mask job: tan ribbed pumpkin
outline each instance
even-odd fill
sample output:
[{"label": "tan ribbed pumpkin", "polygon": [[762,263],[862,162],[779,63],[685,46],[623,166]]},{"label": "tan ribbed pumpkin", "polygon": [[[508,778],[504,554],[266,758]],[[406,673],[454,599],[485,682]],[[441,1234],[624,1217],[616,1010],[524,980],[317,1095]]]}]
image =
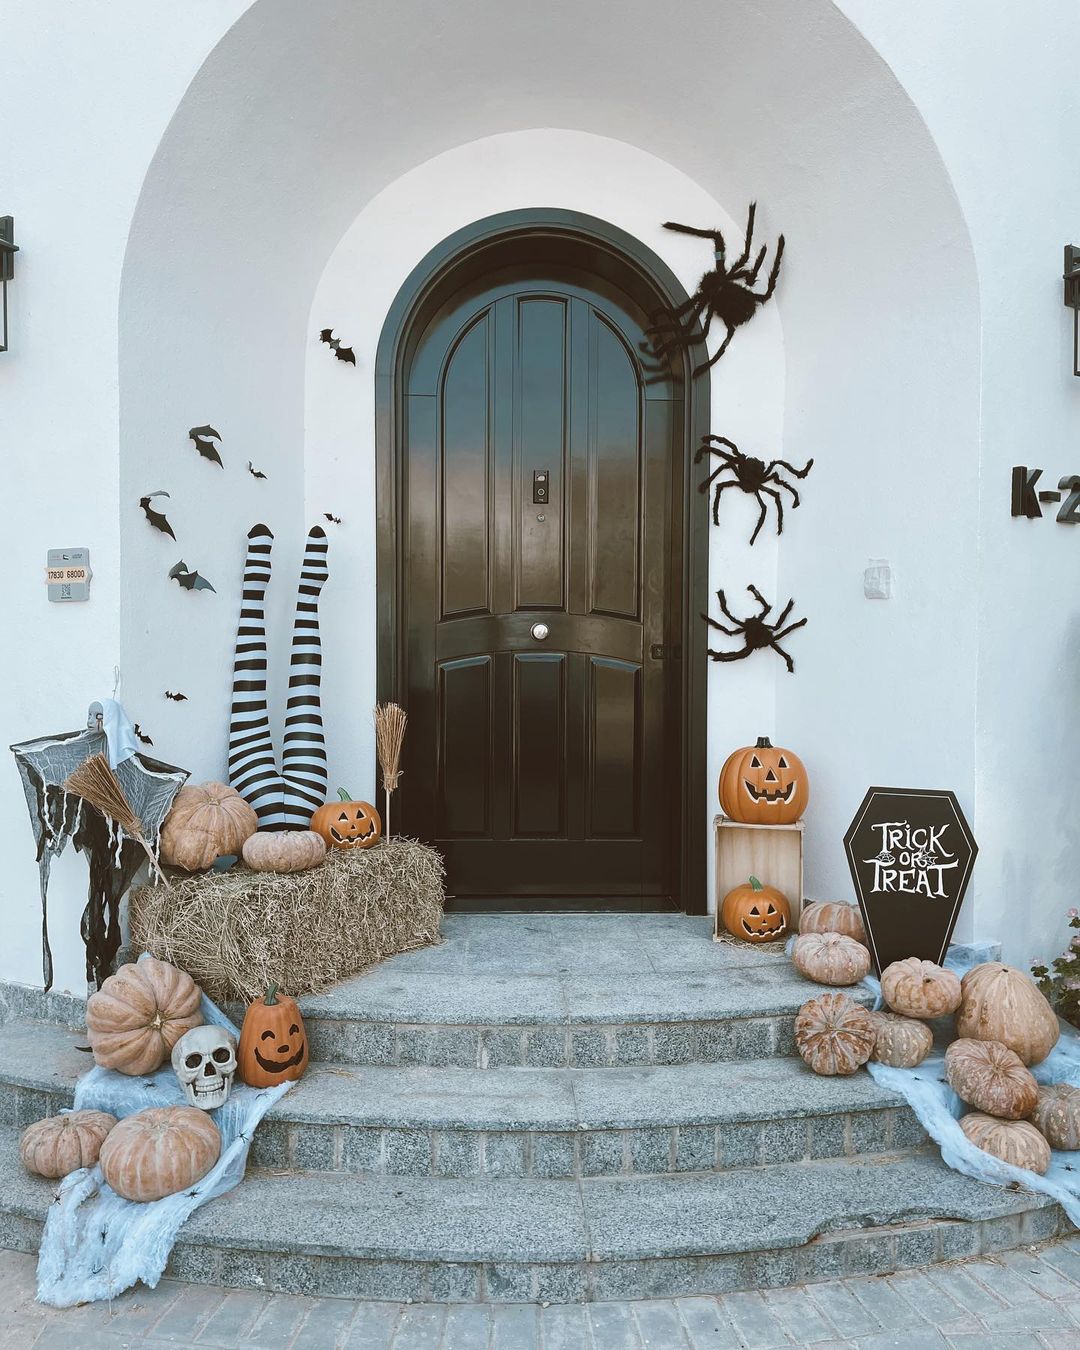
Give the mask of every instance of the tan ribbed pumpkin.
[{"label": "tan ribbed pumpkin", "polygon": [[217,781],[203,784],[184,786],[177,795],[161,831],[161,858],[163,862],[187,871],[208,870],[218,857],[230,855],[239,857],[244,843],[257,830],[258,820],[252,807],[233,789]]},{"label": "tan ribbed pumpkin", "polygon": [[858,983],[870,970],[871,960],[869,951],[855,940],[835,932],[802,934],[797,938],[792,951],[792,962],[800,973],[817,983],[836,986],[846,986]]},{"label": "tan ribbed pumpkin", "polygon": [[1000,1043],[963,1038],[953,1042],[946,1051],[945,1066],[947,1082],[960,1098],[978,1111],[992,1115],[1000,1119],[1019,1120],[1029,1116],[1035,1108],[1038,1097],[1038,1086],[1033,1076],[1014,1052]]},{"label": "tan ribbed pumpkin", "polygon": [[28,1171],[49,1178],[60,1178],[79,1168],[92,1167],[97,1163],[103,1141],[117,1123],[116,1117],[101,1111],[83,1110],[67,1112],[31,1124],[22,1134],[19,1146],[22,1163]]},{"label": "tan ribbed pumpkin", "polygon": [[930,1029],[921,1021],[887,1012],[880,1011],[871,1013],[875,1034],[875,1046],[871,1057],[874,1061],[898,1068],[914,1068],[925,1059],[933,1044],[933,1035]]},{"label": "tan ribbed pumpkin", "polygon": [[807,933],[838,932],[866,946],[867,938],[861,912],[857,906],[843,902],[826,902],[818,901],[805,904],[799,919],[799,932]]},{"label": "tan ribbed pumpkin", "polygon": [[200,1007],[200,990],[188,974],[165,962],[148,958],[121,966],[87,1001],[86,1019],[89,1041],[97,1064],[133,1076],[152,1072],[170,1057],[174,1045],[186,1031],[204,1022]]},{"label": "tan ribbed pumpkin", "polygon": [[319,833],[310,831],[270,831],[253,834],[243,844],[242,857],[245,865],[257,872],[292,873],[308,870],[324,862],[327,852],[326,842]]},{"label": "tan ribbed pumpkin", "polygon": [[206,1112],[187,1106],[147,1108],[120,1121],[106,1138],[100,1153],[100,1162],[105,1179],[117,1194],[131,1201],[147,1202],[188,1189],[209,1172],[219,1158],[221,1142],[218,1128]]},{"label": "tan ribbed pumpkin", "polygon": [[882,995],[889,1008],[902,1016],[931,1019],[955,1012],[961,1001],[961,981],[957,974],[927,960],[913,957],[891,963],[881,974]]},{"label": "tan ribbed pumpkin", "polygon": [[795,1021],[795,1041],[801,1057],[815,1073],[828,1076],[850,1076],[869,1059],[875,1045],[875,1028],[869,1012],[843,993],[829,993],[807,1002],[800,1009]]},{"label": "tan ribbed pumpkin", "polygon": [[1004,1121],[983,1113],[971,1113],[961,1118],[959,1124],[966,1137],[979,1148],[1007,1163],[1042,1175],[1047,1171],[1051,1160],[1050,1146],[1037,1129],[1027,1121]]},{"label": "tan ribbed pumpkin", "polygon": [[961,984],[961,1002],[956,1018],[956,1032],[960,1037],[999,1042],[1009,1047],[1029,1066],[1044,1060],[1057,1042],[1060,1032],[1058,1020],[1046,998],[1024,972],[996,961],[975,966],[964,975]]},{"label": "tan ribbed pumpkin", "polygon": [[1080,1150],[1080,1089],[1067,1084],[1055,1084],[1047,1086],[1039,1085],[1037,1103],[1031,1115],[1031,1121],[1047,1140],[1052,1148],[1071,1151]]}]

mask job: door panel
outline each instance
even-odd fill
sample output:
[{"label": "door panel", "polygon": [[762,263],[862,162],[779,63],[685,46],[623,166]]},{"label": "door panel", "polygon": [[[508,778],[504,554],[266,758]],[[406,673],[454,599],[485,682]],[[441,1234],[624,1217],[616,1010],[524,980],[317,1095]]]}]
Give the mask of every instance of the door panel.
[{"label": "door panel", "polygon": [[410,726],[402,781],[401,828],[435,843],[447,859],[449,893],[460,896],[649,897],[671,894],[671,785],[678,771],[678,742],[664,731],[673,722],[673,689],[657,650],[671,641],[671,508],[676,422],[671,381],[643,373],[637,354],[647,320],[626,297],[578,272],[522,269],[475,282],[444,301],[427,322],[407,361],[402,486],[408,529],[404,550],[406,639],[403,651]]}]

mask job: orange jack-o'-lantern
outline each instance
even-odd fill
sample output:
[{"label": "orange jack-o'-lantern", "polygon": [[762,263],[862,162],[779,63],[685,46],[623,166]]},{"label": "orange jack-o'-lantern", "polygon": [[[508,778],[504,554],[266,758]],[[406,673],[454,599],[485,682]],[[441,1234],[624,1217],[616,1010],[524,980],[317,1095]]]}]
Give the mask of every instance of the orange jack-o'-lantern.
[{"label": "orange jack-o'-lantern", "polygon": [[722,810],[730,820],[747,824],[792,824],[801,818],[809,799],[809,785],[806,770],[800,758],[789,750],[773,746],[767,737],[759,737],[755,746],[739,749],[729,756],[722,769],[719,782],[719,797]]},{"label": "orange jack-o'-lantern", "polygon": [[789,901],[775,888],[763,885],[755,876],[751,876],[747,884],[736,887],[725,896],[722,904],[721,919],[728,932],[748,942],[766,942],[784,937],[788,931],[791,916]]},{"label": "orange jack-o'-lantern", "polygon": [[279,993],[277,984],[271,984],[265,996],[250,1005],[245,1015],[237,1052],[239,1074],[244,1083],[257,1087],[267,1087],[299,1079],[307,1067],[309,1056],[308,1044],[302,1016],[295,999]]},{"label": "orange jack-o'-lantern", "polygon": [[340,801],[327,803],[316,810],[311,820],[311,829],[320,834],[330,847],[343,849],[366,848],[376,843],[381,837],[382,823],[378,811],[372,804],[362,801],[352,800],[344,789],[339,789]]}]

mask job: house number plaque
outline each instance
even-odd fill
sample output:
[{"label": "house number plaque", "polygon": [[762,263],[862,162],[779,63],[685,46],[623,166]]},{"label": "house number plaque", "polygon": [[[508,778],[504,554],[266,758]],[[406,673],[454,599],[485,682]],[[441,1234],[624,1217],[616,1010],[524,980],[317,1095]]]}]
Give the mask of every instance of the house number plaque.
[{"label": "house number plaque", "polygon": [[945,955],[977,855],[977,845],[953,791],[876,787],[869,789],[845,836],[844,846],[868,936],[869,946],[879,974],[891,962],[913,956],[940,964]]},{"label": "house number plaque", "polygon": [[86,601],[89,597],[89,587],[92,574],[88,548],[48,549],[46,578],[48,593],[48,600],[52,602],[63,602]]}]

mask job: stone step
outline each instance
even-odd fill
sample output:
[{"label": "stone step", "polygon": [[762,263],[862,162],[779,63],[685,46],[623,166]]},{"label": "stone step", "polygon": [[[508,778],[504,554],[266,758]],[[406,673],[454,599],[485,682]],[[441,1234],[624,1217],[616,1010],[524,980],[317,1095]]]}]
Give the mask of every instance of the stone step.
[{"label": "stone step", "polygon": [[[571,1301],[708,1294],[834,1278],[849,1273],[879,1273],[1018,1246],[1055,1236],[1067,1226],[1058,1208],[1040,1197],[975,1182],[947,1169],[935,1155],[924,1154],[890,1160],[845,1159],[733,1171],[719,1176],[561,1180],[382,1177],[253,1172],[238,1188],[195,1212],[182,1229],[169,1270],[177,1277],[195,1282],[328,1296],[423,1301]],[[26,1175],[17,1161],[15,1130],[0,1129],[0,1245],[35,1251],[54,1185]]]},{"label": "stone step", "polygon": [[[823,1158],[906,1151],[926,1144],[927,1136],[904,1101],[863,1074],[844,1079],[814,1076],[799,1060],[771,1059],[754,1062],[606,1069],[524,1069],[389,1068],[315,1064],[258,1127],[252,1160],[256,1166],[393,1175],[563,1177],[709,1171]],[[0,1122],[21,1126],[71,1105],[75,1079],[89,1066],[89,1056],[75,1048],[82,1035],[48,1024],[8,1023],[0,1039]]]},{"label": "stone step", "polygon": [[[823,990],[795,973],[778,944],[715,943],[711,937],[711,920],[677,915],[445,916],[443,944],[397,957],[326,992],[301,998],[313,1059],[339,1064],[479,1068],[588,1068],[741,1061],[793,1054],[793,1019],[800,1005]],[[84,1001],[71,995],[0,985],[0,1019],[34,1019],[76,1028],[83,1024]],[[868,1004],[871,995],[858,989],[849,993]],[[229,1014],[239,1021],[244,1007],[229,1005]]]}]

